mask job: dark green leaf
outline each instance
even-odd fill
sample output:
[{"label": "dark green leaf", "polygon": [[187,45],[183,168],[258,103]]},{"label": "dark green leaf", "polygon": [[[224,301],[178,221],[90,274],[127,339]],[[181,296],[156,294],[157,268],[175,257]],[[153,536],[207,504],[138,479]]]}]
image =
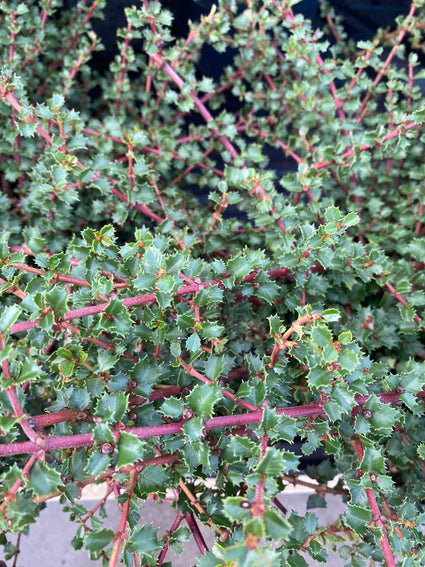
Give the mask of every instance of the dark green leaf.
[{"label": "dark green leaf", "polygon": [[111,542],[114,536],[114,532],[109,529],[103,528],[103,529],[90,531],[85,534],[84,539],[85,548],[91,552],[96,552],[100,551]]},{"label": "dark green leaf", "polygon": [[49,494],[49,492],[57,490],[59,486],[63,485],[61,478],[61,474],[56,470],[48,466],[46,463],[37,461],[33,465],[28,483],[28,487],[38,496]]},{"label": "dark green leaf", "polygon": [[127,465],[132,464],[137,461],[142,460],[144,455],[144,442],[138,439],[135,435],[122,431],[119,436],[118,451],[118,459],[117,466],[118,468]]},{"label": "dark green leaf", "polygon": [[197,416],[204,420],[207,420],[211,418],[214,404],[222,397],[221,388],[218,384],[203,384],[201,385],[196,385],[187,398],[189,404],[191,408]]}]

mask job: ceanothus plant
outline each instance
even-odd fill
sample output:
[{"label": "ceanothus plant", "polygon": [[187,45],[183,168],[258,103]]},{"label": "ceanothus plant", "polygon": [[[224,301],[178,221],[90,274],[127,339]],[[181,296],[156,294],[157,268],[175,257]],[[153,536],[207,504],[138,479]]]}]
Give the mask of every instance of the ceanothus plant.
[{"label": "ceanothus plant", "polygon": [[[173,37],[173,16],[159,1],[145,0],[125,10],[127,25],[118,31],[119,52],[105,74],[90,66],[91,57],[103,47],[91,24],[102,16],[105,0],[85,0],[66,12],[58,0],[1,2],[0,147],[1,206],[0,427],[0,538],[7,558],[19,564],[19,550],[8,535],[26,533],[47,501],[56,495],[77,525],[73,545],[109,566],[165,565],[167,550],[193,537],[200,549],[199,567],[306,566],[306,556],[325,563],[329,547],[337,549],[347,565],[419,566],[425,563],[423,527],[425,523],[424,362],[425,204],[423,69],[425,14],[422,1],[414,0],[408,13],[370,41],[355,43],[347,38],[341,21],[324,4],[322,31],[293,10],[294,0],[219,0],[199,21],[189,22],[186,37]],[[300,439],[305,456],[322,447],[329,459],[307,471],[317,492],[308,507],[323,506],[329,481],[340,478],[332,490],[343,495],[347,512],[334,524],[320,527],[311,511],[304,517],[283,509],[278,497],[297,473],[298,457],[278,444]],[[160,499],[172,488],[176,518],[165,537],[144,522],[140,507],[150,494]],[[82,488],[96,483],[106,490],[97,510],[113,492],[120,510],[119,525],[111,531],[80,500]],[[218,81],[199,70],[202,53],[230,57]],[[201,521],[217,534],[215,547],[208,551],[198,528]]]}]

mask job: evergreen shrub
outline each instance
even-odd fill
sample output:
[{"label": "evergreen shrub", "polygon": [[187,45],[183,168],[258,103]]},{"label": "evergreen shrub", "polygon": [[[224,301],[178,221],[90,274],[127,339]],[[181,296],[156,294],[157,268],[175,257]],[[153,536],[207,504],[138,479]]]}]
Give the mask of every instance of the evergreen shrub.
[{"label": "evergreen shrub", "polygon": [[[1,1],[0,143],[1,219],[0,539],[7,559],[19,566],[19,549],[11,535],[26,534],[49,499],[59,495],[64,512],[77,522],[73,545],[109,566],[167,565],[167,548],[179,551],[192,536],[200,549],[199,567],[305,566],[307,557],[326,563],[328,550],[336,548],[347,565],[424,566],[425,482],[424,402],[425,196],[423,69],[425,15],[422,1],[414,0],[409,11],[370,41],[352,42],[332,9],[323,4],[323,29],[317,29],[293,10],[294,0],[220,0],[197,21],[189,22],[186,37],[174,37],[172,13],[159,1],[146,0],[126,9],[127,25],[117,33],[119,52],[103,74],[90,65],[93,54],[101,55],[102,44],[93,29],[106,1],[87,0],[66,11],[59,0]],[[328,458],[306,469],[315,490],[308,502],[309,509],[323,507],[328,490],[343,496],[347,510],[333,525],[319,526],[314,511],[302,516],[283,508],[279,495],[296,477],[300,458],[279,444],[299,440],[305,456],[321,448]],[[172,491],[176,518],[162,538],[152,524],[145,525],[139,508],[147,498],[166,499]],[[99,515],[109,494],[115,494],[120,520],[115,530],[107,529]],[[226,54],[229,60],[218,80],[200,71],[199,62]],[[95,484],[104,486],[104,496],[92,511],[81,500],[82,488]],[[216,531],[216,545],[208,551],[199,530],[200,522]],[[201,204],[197,192],[208,196]]]}]

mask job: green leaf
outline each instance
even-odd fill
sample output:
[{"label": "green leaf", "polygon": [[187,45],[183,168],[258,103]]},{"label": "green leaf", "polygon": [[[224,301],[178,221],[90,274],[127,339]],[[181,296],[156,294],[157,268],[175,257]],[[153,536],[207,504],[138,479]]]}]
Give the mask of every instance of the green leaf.
[{"label": "green leaf", "polygon": [[189,351],[194,352],[199,350],[201,345],[201,342],[198,334],[196,333],[192,333],[186,341],[186,347]]},{"label": "green leaf", "polygon": [[311,368],[308,374],[308,381],[310,385],[317,388],[324,387],[329,385],[330,379],[330,375],[327,370],[317,366]]},{"label": "green leaf", "polygon": [[102,418],[103,421],[109,423],[113,423],[121,421],[127,410],[128,404],[128,394],[123,393],[113,394],[109,394],[105,393],[98,401],[96,406],[95,415]]},{"label": "green leaf", "polygon": [[352,335],[351,331],[345,331],[347,332],[342,332],[338,337],[338,343],[339,341],[341,345],[345,345],[349,344],[352,340]]},{"label": "green leaf", "polygon": [[17,320],[22,310],[17,305],[13,305],[7,307],[3,309],[0,319],[0,333],[6,333],[10,328]]},{"label": "green leaf", "polygon": [[365,529],[367,525],[371,522],[372,516],[370,509],[352,504],[348,504],[345,514],[345,518],[348,525],[356,532],[360,534],[365,533]]},{"label": "green leaf", "polygon": [[385,471],[385,459],[380,450],[373,447],[364,447],[364,453],[363,458],[360,464],[360,467],[363,472],[372,472],[379,473]]},{"label": "green leaf", "polygon": [[197,416],[204,420],[207,420],[211,418],[214,404],[222,397],[221,388],[218,384],[203,384],[201,385],[196,385],[187,398],[189,404],[191,408]]},{"label": "green leaf", "polygon": [[333,339],[330,330],[325,327],[319,324],[314,326],[311,332],[311,336],[314,343],[323,348],[330,345]]},{"label": "green leaf", "polygon": [[153,559],[153,553],[161,549],[163,544],[157,539],[157,534],[158,528],[152,526],[152,523],[141,527],[137,526],[133,529],[125,547],[131,552],[134,552],[138,554],[143,563],[147,562],[151,559]]},{"label": "green leaf", "polygon": [[43,462],[36,461],[31,469],[30,477],[28,483],[28,487],[38,496],[44,495],[57,490],[59,486],[63,486],[63,484],[60,473]]},{"label": "green leaf", "polygon": [[242,458],[246,457],[250,457],[258,454],[258,444],[252,441],[246,437],[242,437],[238,435],[235,435],[231,437],[229,445],[235,455]]},{"label": "green leaf", "polygon": [[263,411],[261,426],[262,429],[267,430],[273,429],[279,422],[280,416],[277,415],[276,410],[271,408],[265,407]]},{"label": "green leaf", "polygon": [[328,222],[337,222],[340,220],[341,214],[338,208],[333,206],[329,207],[325,210],[325,216]]},{"label": "green leaf", "polygon": [[138,476],[137,484],[138,496],[144,497],[154,492],[161,492],[165,495],[167,484],[170,484],[171,480],[171,472],[169,468],[156,465],[150,465],[143,468],[141,472]]},{"label": "green leaf", "polygon": [[110,426],[106,423],[97,423],[93,431],[93,440],[97,443],[115,443],[115,438],[111,431]]},{"label": "green leaf", "polygon": [[198,567],[222,567],[223,563],[222,559],[220,559],[213,554],[213,553],[208,551],[198,559]]},{"label": "green leaf", "polygon": [[273,337],[280,332],[280,328],[281,328],[283,324],[281,320],[277,315],[275,315],[268,317],[268,318],[270,329],[270,335]]},{"label": "green leaf", "polygon": [[168,417],[175,419],[181,417],[182,412],[184,408],[184,404],[183,400],[173,397],[164,399],[162,404],[160,410],[162,414]]},{"label": "green leaf", "polygon": [[207,360],[205,366],[205,373],[208,378],[213,381],[217,379],[223,371],[225,367],[225,361],[224,357],[222,357],[211,355]]},{"label": "green leaf", "polygon": [[228,261],[228,268],[231,274],[235,279],[240,281],[252,271],[251,265],[247,258],[243,256],[238,255]]},{"label": "green leaf", "polygon": [[90,531],[85,534],[84,539],[85,548],[91,552],[98,552],[100,551],[111,542],[114,536],[114,532],[110,529],[102,528],[104,529]]},{"label": "green leaf", "polygon": [[340,318],[340,314],[338,310],[336,309],[327,309],[322,312],[322,317],[325,321],[332,322],[336,321]]},{"label": "green leaf", "polygon": [[52,309],[56,317],[63,317],[67,313],[68,309],[67,305],[68,299],[68,293],[66,289],[62,288],[58,285],[55,285],[51,290],[46,293],[46,300],[48,304]]},{"label": "green leaf", "polygon": [[422,443],[418,446],[417,451],[417,452],[420,458],[423,460],[425,459],[425,443]]},{"label": "green leaf", "polygon": [[223,505],[223,510],[227,517],[232,521],[238,521],[242,520],[250,515],[250,508],[251,504],[249,500],[243,497],[229,497],[224,500]]},{"label": "green leaf", "polygon": [[264,456],[255,470],[260,474],[263,474],[269,476],[277,476],[281,474],[284,468],[284,456],[282,451],[278,451],[273,448],[268,448]]},{"label": "green leaf", "polygon": [[338,359],[339,354],[337,349],[331,345],[329,345],[324,348],[323,352],[323,356],[324,360],[328,363],[332,362]]},{"label": "green leaf", "polygon": [[264,520],[266,535],[268,538],[272,539],[276,542],[287,538],[292,528],[291,524],[284,518],[278,514],[279,513],[272,509],[267,509],[264,513]]},{"label": "green leaf", "polygon": [[118,451],[118,459],[117,466],[118,468],[122,467],[126,465],[132,464],[137,461],[142,460],[144,455],[144,448],[145,444],[142,440],[138,439],[135,435],[122,431],[119,436]]},{"label": "green leaf", "polygon": [[349,213],[344,217],[342,223],[343,221],[344,226],[348,227],[353,226],[359,223],[360,219],[358,214],[354,212],[350,212],[352,213]]},{"label": "green leaf", "polygon": [[191,419],[184,423],[183,428],[182,426],[183,431],[191,441],[199,439],[203,433],[203,422],[200,417],[196,417]]},{"label": "green leaf", "polygon": [[261,538],[265,537],[266,532],[264,520],[257,516],[245,521],[244,526],[245,531],[254,535],[257,537]]},{"label": "green leaf", "polygon": [[375,430],[386,430],[391,431],[398,421],[400,416],[398,410],[389,404],[382,403],[377,396],[371,395],[365,403],[364,409],[370,410],[372,414],[368,420]]},{"label": "green leaf", "polygon": [[267,302],[271,306],[279,293],[279,289],[277,285],[273,282],[269,282],[260,285],[260,286],[256,291],[256,295]]},{"label": "green leaf", "polygon": [[43,372],[42,368],[34,361],[30,359],[26,359],[23,363],[20,369],[19,374],[19,383],[23,383],[27,381],[35,380],[41,376]]},{"label": "green leaf", "polygon": [[111,460],[108,455],[104,455],[98,452],[93,453],[89,459],[85,469],[89,475],[98,476],[102,473],[107,470]]},{"label": "green leaf", "polygon": [[345,347],[339,354],[338,362],[341,366],[341,367],[349,372],[354,371],[358,367],[360,362],[359,355],[355,352]]}]

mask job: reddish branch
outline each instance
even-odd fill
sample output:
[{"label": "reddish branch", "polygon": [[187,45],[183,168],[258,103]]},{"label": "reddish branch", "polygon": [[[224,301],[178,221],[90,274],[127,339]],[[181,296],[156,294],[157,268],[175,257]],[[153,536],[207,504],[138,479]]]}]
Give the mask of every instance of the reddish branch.
[{"label": "reddish branch", "polygon": [[[4,98],[18,113],[22,113],[22,107],[19,103],[11,90],[1,84],[0,85],[0,98]],[[156,222],[161,223],[164,219],[152,212],[149,206],[138,203],[131,203],[128,208],[135,208]],[[38,124],[36,124],[36,131],[51,145],[53,141],[51,136]],[[129,198],[111,184],[111,192],[128,204]],[[87,168],[84,164],[77,160],[74,164],[84,170]],[[98,175],[96,171],[93,181],[95,181]],[[37,121],[35,117],[30,120],[36,123]]]},{"label": "reddish branch", "polygon": [[[406,27],[402,27],[396,40],[387,58],[386,59],[382,68],[377,75],[373,83],[373,86],[376,87],[379,83],[387,71],[390,64],[392,60],[400,46],[406,34],[412,27],[414,22],[412,21],[414,14],[416,10],[415,2],[412,2],[409,13],[406,17],[406,21],[410,23]],[[357,120],[357,124],[361,122],[366,112],[366,106],[373,92],[369,91],[364,98],[360,106],[359,113]]]},{"label": "reddish branch", "polygon": [[[204,422],[204,431],[207,432],[211,430],[257,423],[261,423],[263,416],[263,410],[247,414],[240,414],[225,416],[214,417]],[[95,444],[91,432],[87,434],[81,434],[65,436],[51,436],[45,438],[45,452],[56,450],[89,446]],[[182,422],[151,426],[127,428],[124,430],[140,438],[160,437],[166,435],[178,434],[183,432]],[[308,405],[277,409],[277,414],[282,414],[297,418],[323,415],[323,405],[320,403],[313,403]],[[37,443],[27,442],[18,442],[0,445],[0,456],[8,456],[18,454],[32,453],[40,449]],[[120,431],[112,431],[113,435],[118,442]]]},{"label": "reddish branch", "polygon": [[131,500],[134,495],[133,491],[137,481],[137,471],[134,467],[130,473],[130,474],[127,486],[127,498],[122,507],[121,515],[119,524],[114,536],[114,544],[108,567],[115,567],[119,558],[119,552],[124,541],[128,538],[127,531],[127,525],[131,502]]},{"label": "reddish branch", "polygon": [[[412,129],[417,127],[421,127],[422,125],[416,122],[411,122],[404,125],[399,126],[394,130],[383,136],[382,139],[375,142],[375,146],[378,147],[382,144],[393,138],[397,137]],[[373,148],[370,144],[365,144],[357,148],[350,147],[342,154],[338,158],[339,159],[345,159],[350,157],[356,154]],[[334,160],[323,162],[315,162],[310,168],[318,170],[327,167],[331,165],[338,164],[337,158],[335,158]]]},{"label": "reddish branch", "polygon": [[[381,528],[382,535],[380,541],[386,562],[388,567],[396,567],[395,559],[388,540],[386,529],[387,518],[381,514],[373,489],[369,488],[365,489],[367,496],[370,509],[372,513],[372,525]],[[364,452],[364,448],[358,436],[354,441],[353,446],[356,453],[357,457],[360,462],[363,460]]]},{"label": "reddish branch", "polygon": [[[20,418],[19,421],[19,425],[30,441],[36,445],[39,451],[42,447],[42,440],[33,429],[24,413],[24,412],[18,398],[16,385],[13,383],[15,379],[11,376],[8,359],[4,359],[1,364],[1,365],[5,380],[11,384],[6,389],[6,394],[12,407],[14,413],[14,417]],[[3,334],[0,334],[0,350],[5,350],[5,340]]]},{"label": "reddish branch", "polygon": [[185,519],[188,526],[193,536],[196,543],[201,554],[204,555],[207,550],[208,552],[208,547],[202,534],[199,528],[194,515],[192,512],[190,512],[185,514]]},{"label": "reddish branch", "polygon": [[[227,397],[233,401],[237,405],[254,412],[258,412],[259,408],[250,404],[242,399],[238,398],[233,394],[225,389],[222,390],[223,395]],[[187,373],[203,382],[208,384],[212,384],[213,382],[204,376],[195,369],[190,365],[186,364],[182,359],[179,359],[180,364],[184,369]]]},{"label": "reddish branch", "polygon": [[[60,324],[71,320],[96,314],[101,313],[107,308],[110,302],[104,302],[97,305],[87,307],[79,309],[72,310],[65,314],[63,318],[56,323]],[[218,280],[211,280],[183,286],[173,294],[173,297],[178,297],[183,295],[197,293],[201,290],[213,285],[222,285],[222,279]],[[121,301],[125,307],[129,307],[145,305],[149,305],[156,302],[156,297],[154,293],[144,294],[146,295],[125,298]],[[10,332],[12,334],[25,331],[37,327],[43,318],[39,318],[35,320],[17,323],[11,327]],[[269,276],[276,279],[281,278],[286,278],[290,275],[290,271],[286,268],[281,268],[268,272]],[[258,273],[258,270],[254,270],[241,281],[246,282],[253,281]]]},{"label": "reddish branch", "polygon": [[[229,427],[237,427],[257,423],[261,423],[264,411],[260,410],[249,414],[242,414],[214,417],[204,423],[204,431]],[[50,437],[45,437],[45,452],[61,449],[81,447],[95,444],[91,434],[78,434],[78,435]],[[130,428],[124,430],[140,438],[147,438],[182,433],[182,423],[171,423],[162,425]],[[278,415],[283,414],[293,418],[312,417],[324,416],[323,403],[314,403],[303,406],[298,406],[275,409]],[[0,456],[29,453],[41,450],[37,443],[28,442],[17,442],[0,446]],[[400,394],[396,391],[377,394],[382,403],[396,403],[400,401]],[[356,395],[356,402],[358,406],[364,406],[369,396]],[[425,398],[425,390],[416,394],[420,398]],[[120,431],[112,431],[114,437],[118,440]]]},{"label": "reddish branch", "polygon": [[[251,508],[251,514],[253,517],[257,517],[263,518],[266,507],[264,503],[264,491],[266,475],[260,474],[260,479],[256,486],[254,500],[253,504]],[[264,434],[260,440],[260,461],[264,458],[267,450],[268,442],[268,435]]]},{"label": "reddish branch", "polygon": [[181,512],[177,511],[175,519],[171,527],[167,532],[167,536],[163,547],[158,557],[156,567],[161,567],[163,563],[169,547],[169,540],[180,525],[182,520],[184,516]]},{"label": "reddish branch", "polygon": [[[151,57],[162,70],[168,75],[178,88],[182,89],[186,83],[183,80],[167,62],[164,62],[159,54],[154,54]],[[192,91],[189,95],[202,116],[207,123],[213,121],[213,117],[198,96]],[[229,153],[233,160],[239,157],[239,154],[230,141],[225,135],[221,134],[214,128],[212,131],[217,137],[224,147]],[[256,183],[254,193],[258,195],[262,200],[271,200],[265,193],[260,183]],[[276,223],[283,232],[286,232],[286,228],[280,218],[276,219]],[[275,215],[275,210],[271,205],[270,210],[270,215]]]}]

